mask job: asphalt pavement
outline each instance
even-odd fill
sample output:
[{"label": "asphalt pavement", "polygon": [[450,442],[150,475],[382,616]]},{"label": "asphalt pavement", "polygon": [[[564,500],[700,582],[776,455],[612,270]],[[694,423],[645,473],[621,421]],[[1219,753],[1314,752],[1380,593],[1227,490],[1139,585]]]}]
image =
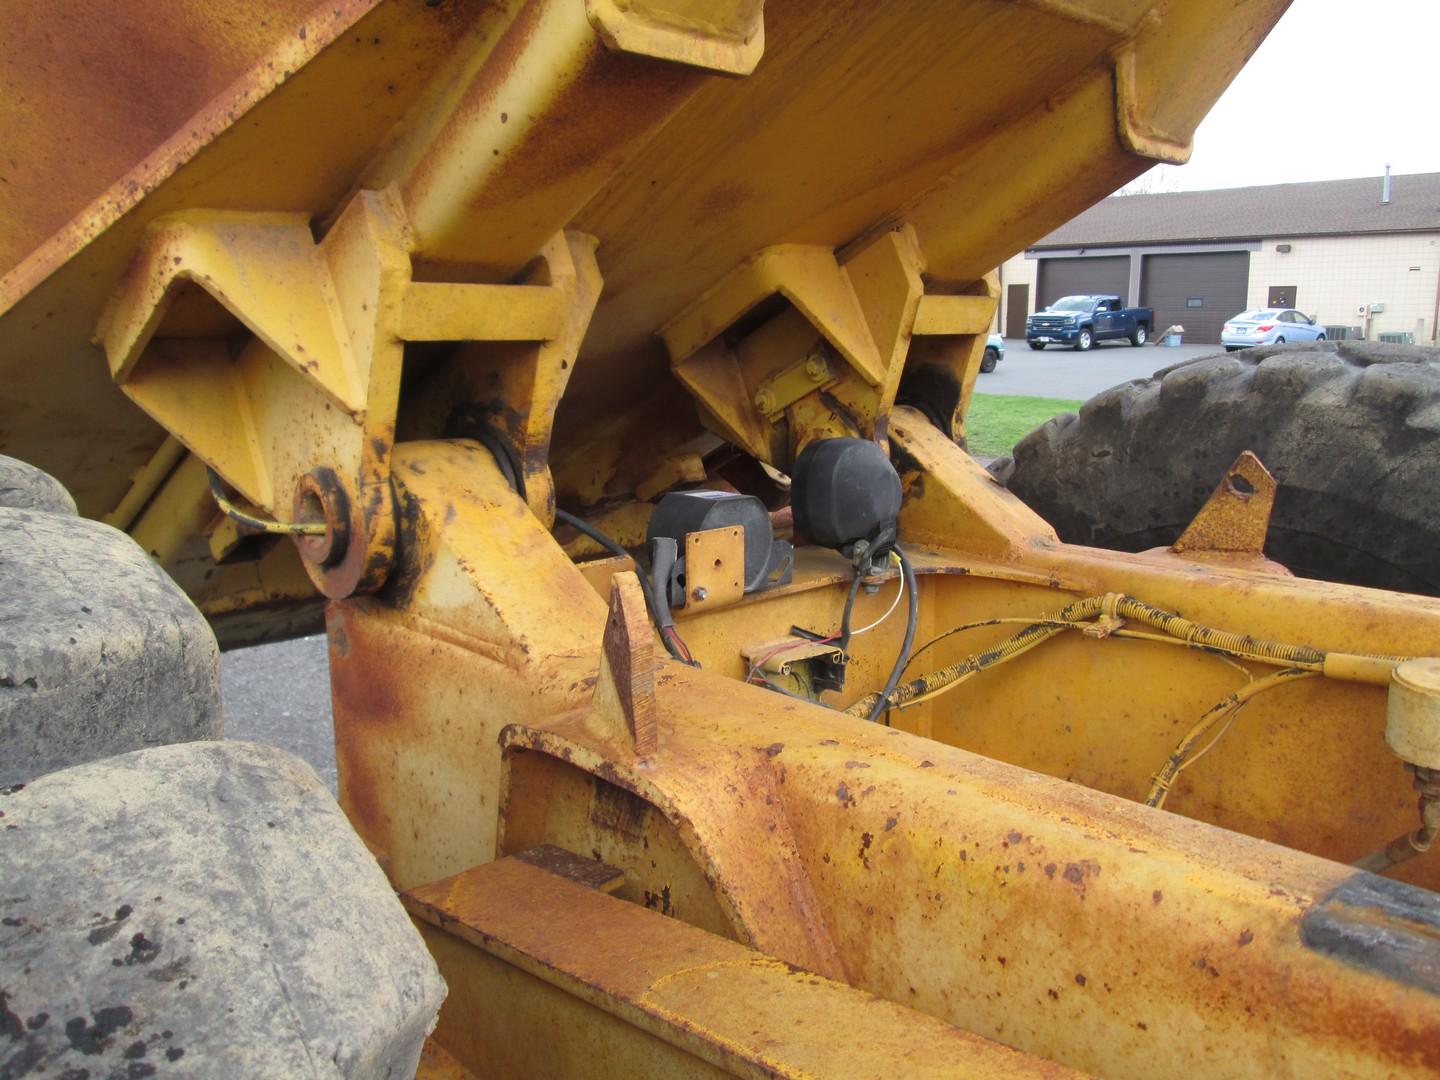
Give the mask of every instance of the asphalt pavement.
[{"label": "asphalt pavement", "polygon": [[333,792],[337,790],[326,638],[322,634],[295,640],[229,651],[221,655],[221,675],[226,737],[280,746],[307,761]]},{"label": "asphalt pavement", "polygon": [[1175,347],[1148,345],[1133,348],[1128,342],[1100,343],[1085,353],[1052,345],[1041,351],[1031,350],[1023,340],[1006,339],[1005,357],[993,372],[978,376],[976,393],[1085,400],[1108,388],[1131,379],[1147,377],[1157,371],[1189,359],[1222,351],[1219,345],[1182,345]]},{"label": "asphalt pavement", "polygon": [[[305,759],[334,791],[336,780],[326,642],[323,634],[281,643],[229,651],[222,656],[222,685],[227,736],[277,745]],[[1127,343],[1103,344],[1086,353],[1052,347],[1039,351],[1030,350],[1023,341],[1006,340],[1006,357],[994,372],[978,376],[977,393],[1085,399],[1109,387],[1134,378],[1144,377],[1184,360],[1218,351],[1215,345],[1150,346],[1132,347]]]}]

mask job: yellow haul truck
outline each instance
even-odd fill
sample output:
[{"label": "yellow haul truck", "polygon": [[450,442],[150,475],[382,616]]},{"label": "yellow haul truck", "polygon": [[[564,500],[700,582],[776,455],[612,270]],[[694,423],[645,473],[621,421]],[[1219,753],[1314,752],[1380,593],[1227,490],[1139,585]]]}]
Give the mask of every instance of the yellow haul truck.
[{"label": "yellow haul truck", "polygon": [[[0,715],[13,729],[73,682],[95,618],[150,618],[132,586],[158,565],[185,593],[136,655],[150,666],[83,700],[92,720],[174,668],[174,640],[197,655],[193,714],[213,710],[214,646],[183,627],[196,607],[224,648],[326,628],[343,823],[305,770],[258,747],[190,740],[219,728],[145,735],[120,758],[41,760],[63,725],[33,733],[36,762],[0,795],[0,1049],[7,1075],[379,1075],[482,1076],[1421,1076],[1440,1070],[1440,860],[1427,854],[1440,814],[1440,600],[1295,575],[1262,549],[1278,486],[1257,456],[1226,452],[1203,482],[1211,495],[1178,537],[1136,554],[1068,544],[964,451],[964,419],[997,305],[996,264],[1158,162],[1184,162],[1197,124],[1284,11],[1287,0],[243,0],[223,4],[5,0],[0,140],[0,448],[68,488],[0,511],[9,603],[0,622]],[[1367,358],[1332,346],[1322,354],[1246,354],[1168,373],[1143,391],[1168,402],[1212,394],[1214,363],[1262,387],[1297,385],[1308,362],[1333,375],[1331,397],[1405,396],[1410,434],[1433,424],[1433,370],[1422,352]],[[1108,447],[1068,458],[1072,488],[1102,490]],[[38,644],[47,583],[81,592]],[[95,646],[93,670],[115,669],[132,628]],[[129,702],[120,743],[156,716]]]}]

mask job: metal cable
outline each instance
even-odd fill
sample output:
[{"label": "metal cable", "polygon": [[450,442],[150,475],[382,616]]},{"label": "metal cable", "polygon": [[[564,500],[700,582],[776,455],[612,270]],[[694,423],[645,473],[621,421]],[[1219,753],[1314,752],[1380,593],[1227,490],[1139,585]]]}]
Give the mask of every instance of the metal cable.
[{"label": "metal cable", "polygon": [[[692,666],[700,666],[691,658],[687,659],[661,620],[660,607],[647,575],[638,571],[637,576],[649,611],[667,651],[674,659]],[[582,533],[613,554],[625,558],[630,558],[630,553],[610,537],[588,523],[568,512],[557,508],[555,512],[557,519]]]},{"label": "metal cable", "polygon": [[224,494],[221,479],[212,467],[206,469],[211,495],[219,508],[225,515],[250,532],[278,535],[324,535],[328,529],[324,523],[292,523],[260,518],[240,510]]},{"label": "metal cable", "polygon": [[873,705],[867,717],[869,722],[875,722],[886,708],[891,694],[908,664],[918,623],[918,593],[913,566],[896,543],[892,549],[900,561],[902,584],[908,596],[907,626],[899,653],[883,690]]}]

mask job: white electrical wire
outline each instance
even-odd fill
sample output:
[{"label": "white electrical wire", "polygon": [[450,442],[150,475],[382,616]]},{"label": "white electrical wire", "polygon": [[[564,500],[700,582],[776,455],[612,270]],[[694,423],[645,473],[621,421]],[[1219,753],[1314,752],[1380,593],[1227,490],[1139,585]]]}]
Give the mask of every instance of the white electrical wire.
[{"label": "white electrical wire", "polygon": [[[897,609],[905,591],[904,575],[897,572],[897,581],[899,586],[896,595],[889,608],[876,620],[862,628],[851,632],[851,638],[861,635],[874,629],[883,623]],[[898,560],[892,552],[890,559],[898,564]]]}]

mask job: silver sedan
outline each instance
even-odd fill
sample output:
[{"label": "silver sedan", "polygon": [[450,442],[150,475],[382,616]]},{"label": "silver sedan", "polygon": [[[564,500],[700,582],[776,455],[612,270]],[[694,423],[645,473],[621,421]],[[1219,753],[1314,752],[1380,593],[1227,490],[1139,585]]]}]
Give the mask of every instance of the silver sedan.
[{"label": "silver sedan", "polygon": [[1287,342],[1306,342],[1326,339],[1324,328],[1313,319],[1294,309],[1258,309],[1243,312],[1227,321],[1222,330],[1221,341],[1227,352],[1263,344],[1275,344]]}]

